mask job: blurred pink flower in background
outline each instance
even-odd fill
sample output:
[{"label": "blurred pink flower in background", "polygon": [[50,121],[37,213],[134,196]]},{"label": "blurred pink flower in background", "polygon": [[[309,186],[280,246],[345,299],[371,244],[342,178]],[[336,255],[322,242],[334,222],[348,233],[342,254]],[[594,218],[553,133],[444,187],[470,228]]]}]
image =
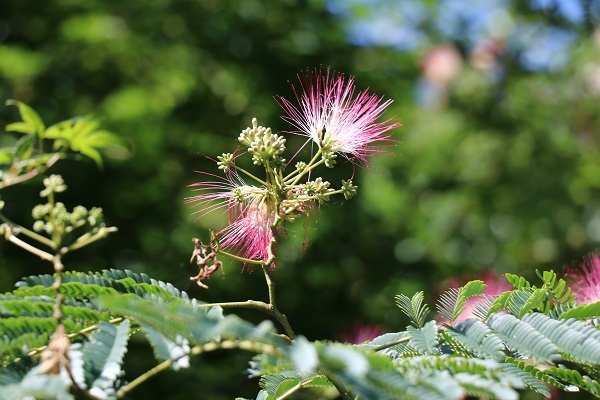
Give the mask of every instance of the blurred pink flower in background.
[{"label": "blurred pink flower in background", "polygon": [[344,333],[338,337],[341,342],[356,344],[361,344],[366,341],[370,341],[377,337],[382,335],[386,332],[379,327],[375,325],[369,324],[364,324],[360,322],[355,322],[353,326],[349,332]]},{"label": "blurred pink flower in background", "polygon": [[438,45],[429,50],[422,59],[421,64],[423,75],[428,79],[442,85],[447,85],[461,71],[463,63],[461,56],[454,46],[446,45]]},{"label": "blurred pink flower in background", "polygon": [[579,303],[594,303],[600,301],[600,255],[597,253],[591,253],[585,257],[583,262],[578,268],[566,267],[565,280],[570,284],[573,291],[576,295],[576,301]]}]

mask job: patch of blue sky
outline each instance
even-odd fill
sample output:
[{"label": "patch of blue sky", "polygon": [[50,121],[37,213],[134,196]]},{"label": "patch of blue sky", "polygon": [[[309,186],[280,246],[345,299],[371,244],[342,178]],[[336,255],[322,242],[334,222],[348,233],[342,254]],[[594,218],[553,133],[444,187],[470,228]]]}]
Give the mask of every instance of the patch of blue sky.
[{"label": "patch of blue sky", "polygon": [[[565,65],[570,57],[570,48],[576,37],[576,33],[541,22],[535,25],[526,25],[517,21],[511,13],[511,8],[516,0],[440,0],[434,4],[416,0],[327,0],[328,10],[338,16],[345,23],[347,38],[353,44],[364,47],[375,46],[386,46],[402,51],[409,51],[421,46],[429,44],[433,38],[437,38],[459,42],[468,48],[473,48],[487,38],[508,38],[509,52],[517,54],[523,67],[532,71],[544,71],[555,70]],[[549,9],[554,10],[568,20],[576,24],[586,19],[585,11],[592,14],[596,6],[600,17],[600,0],[529,0],[528,3],[533,11],[544,12]]]},{"label": "patch of blue sky", "polygon": [[535,24],[527,26],[520,26],[511,39],[512,44],[519,54],[519,61],[525,68],[531,71],[550,71],[559,69],[563,67],[568,63],[570,56],[570,49],[577,37],[575,33],[567,30],[540,24]]},{"label": "patch of blue sky", "polygon": [[442,0],[437,8],[438,11],[435,20],[435,24],[438,30],[445,36],[454,40],[465,42],[470,45],[474,45],[490,35],[491,28],[494,24],[494,19],[499,15],[507,15],[507,0]]},{"label": "patch of blue sky", "polygon": [[580,0],[530,0],[530,8],[535,11],[541,11],[554,10],[560,15],[569,21],[575,24],[583,23],[586,18],[586,13],[584,3]]},{"label": "patch of blue sky", "polygon": [[331,0],[327,2],[329,11],[339,16],[345,20],[348,38],[351,43],[360,46],[388,46],[400,50],[409,50],[415,48],[425,40],[426,34],[420,30],[419,25],[429,18],[428,9],[419,1],[375,0]]},{"label": "patch of blue sky", "polygon": [[356,45],[365,47],[372,46],[387,46],[404,51],[412,49],[418,46],[426,40],[425,34],[411,26],[405,25],[399,25],[392,21],[381,18],[373,21],[353,21],[348,28],[348,37],[351,42]]}]

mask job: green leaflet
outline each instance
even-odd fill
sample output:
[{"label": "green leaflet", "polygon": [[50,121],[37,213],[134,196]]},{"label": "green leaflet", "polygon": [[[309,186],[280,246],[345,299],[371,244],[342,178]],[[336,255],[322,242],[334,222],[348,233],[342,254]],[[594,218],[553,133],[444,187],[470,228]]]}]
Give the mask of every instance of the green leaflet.
[{"label": "green leaflet", "polygon": [[593,326],[581,321],[570,319],[566,321],[553,319],[543,314],[535,313],[524,317],[522,322],[526,322],[544,335],[554,343],[560,351],[567,354],[583,363],[588,363],[592,365],[600,365],[600,331]]},{"label": "green leaflet", "polygon": [[262,390],[266,391],[268,398],[277,399],[286,397],[299,390],[305,388],[312,388],[316,387],[323,388],[328,386],[332,387],[331,383],[324,375],[313,372],[303,372],[291,370],[268,374],[261,377],[259,384]]},{"label": "green leaflet", "polygon": [[500,338],[505,342],[507,346],[517,351],[521,354],[529,356],[540,362],[545,362],[552,363],[560,359],[558,352],[558,347],[549,339],[530,325],[509,314],[497,314],[492,317],[488,323],[491,328],[495,330]]},{"label": "green leaflet", "polygon": [[488,325],[474,318],[470,318],[460,323],[454,328],[447,328],[447,334],[451,336],[454,342],[463,346],[476,356],[486,358],[491,358],[500,361],[505,360],[505,355],[503,352],[503,344],[501,339],[492,331]]},{"label": "green leaflet", "polygon": [[171,367],[175,370],[182,368],[187,368],[189,365],[189,350],[190,352],[189,341],[179,335],[173,340],[170,339],[151,328],[146,326],[142,326],[142,331],[146,336],[153,349],[154,354],[157,360],[161,362],[168,360],[173,360],[174,362]]},{"label": "green leaflet", "polygon": [[424,354],[439,354],[437,347],[439,343],[437,337],[437,326],[435,321],[428,321],[423,328],[417,329],[411,326],[407,326],[407,331],[410,337],[409,345]]},{"label": "green leaflet", "polygon": [[563,312],[558,318],[564,320],[572,318],[582,320],[587,320],[596,319],[600,318],[600,300],[599,302],[588,304],[582,304],[574,307]]},{"label": "green leaflet", "polygon": [[449,324],[453,324],[455,321],[465,309],[466,300],[472,297],[479,296],[487,286],[481,280],[476,280],[468,283],[459,289],[453,288],[446,291],[440,298],[437,305],[438,307],[438,311],[443,318],[447,320]]},{"label": "green leaflet", "polygon": [[424,297],[424,292],[420,291],[422,292],[418,292],[410,299],[406,296],[402,294],[396,296],[396,303],[399,308],[410,318],[415,327],[419,328],[423,327],[426,318],[429,313],[429,309],[428,305],[423,303]]},{"label": "green leaflet", "polygon": [[123,357],[127,350],[127,346],[129,335],[130,324],[128,320],[125,320],[116,326],[106,323],[100,323],[97,329],[92,336],[89,342],[85,343],[81,351],[82,355],[84,381],[87,388],[90,389],[94,387],[111,394],[115,381],[121,376],[121,366]]}]

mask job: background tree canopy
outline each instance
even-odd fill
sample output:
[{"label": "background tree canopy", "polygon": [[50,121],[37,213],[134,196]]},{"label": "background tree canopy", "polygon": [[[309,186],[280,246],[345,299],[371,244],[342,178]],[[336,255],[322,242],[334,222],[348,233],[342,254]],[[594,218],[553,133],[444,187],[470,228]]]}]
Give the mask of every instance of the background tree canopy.
[{"label": "background tree canopy", "polygon": [[[63,163],[56,168],[72,189],[62,200],[68,205],[101,206],[108,222],[120,232],[64,261],[79,271],[125,268],[169,281],[204,301],[229,301],[266,297],[262,276],[244,271],[238,262],[226,261],[224,279],[214,276],[207,292],[189,283],[195,269],[188,264],[193,236],[207,237],[207,230],[224,222],[218,215],[197,221],[182,200],[192,192],[186,186],[201,179],[193,170],[216,171],[212,158],[235,147],[237,135],[255,118],[275,131],[291,130],[273,96],[293,94],[288,84],[303,70],[320,66],[356,76],[357,85],[395,100],[386,116],[398,115],[404,126],[393,133],[397,144],[366,168],[335,168],[327,178],[336,183],[354,173],[360,193],[353,201],[323,204],[317,218],[290,228],[288,242],[279,249],[276,279],[280,306],[299,332],[311,339],[339,338],[361,322],[399,331],[406,323],[393,302],[395,294],[445,287],[447,278],[465,279],[489,270],[533,275],[535,267],[558,267],[577,261],[600,243],[600,109],[600,0],[469,1],[331,0],[246,0],[242,2],[176,0],[111,2],[95,0],[60,0],[49,2],[21,0],[0,4],[0,100],[17,99],[33,106],[49,124],[71,116],[92,114],[103,119],[103,125],[123,138],[128,151],[113,149],[100,170],[92,163]],[[215,354],[209,365],[181,374],[165,373],[135,394],[142,398],[162,398],[160,388],[184,382],[191,394],[202,388],[205,398],[223,399],[256,394],[256,386],[239,373],[247,363],[245,355]],[[47,266],[10,244],[0,242],[1,289],[6,292],[21,276],[47,272]],[[36,201],[40,186],[30,185],[30,195],[15,200],[9,188],[4,194],[8,204],[20,204],[4,211],[22,221]],[[153,362],[149,350],[142,345],[129,361],[133,366]],[[15,121],[17,110],[1,108],[0,125]],[[2,136],[0,146],[13,143],[16,137]],[[258,321],[262,316],[240,314]]]}]

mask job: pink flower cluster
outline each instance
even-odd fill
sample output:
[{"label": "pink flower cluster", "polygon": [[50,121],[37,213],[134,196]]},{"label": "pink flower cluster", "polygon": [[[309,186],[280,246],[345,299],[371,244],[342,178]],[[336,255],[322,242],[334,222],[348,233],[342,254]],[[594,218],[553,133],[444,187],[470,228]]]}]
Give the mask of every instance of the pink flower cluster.
[{"label": "pink flower cluster", "polygon": [[390,119],[380,122],[376,122],[393,100],[383,101],[383,97],[368,93],[367,89],[355,95],[354,77],[349,77],[347,82],[343,74],[331,73],[328,69],[324,74],[319,70],[315,70],[304,75],[304,81],[299,77],[303,93],[297,93],[296,88],[292,85],[296,98],[297,106],[283,97],[279,97],[280,103],[287,115],[282,118],[295,126],[299,130],[290,132],[305,136],[317,144],[322,149],[334,152],[339,152],[349,159],[357,159],[364,162],[368,157],[381,151],[381,145],[371,146],[375,142],[390,142],[390,130],[402,125]]},{"label": "pink flower cluster", "polygon": [[[340,153],[350,160],[366,161],[368,157],[381,151],[381,142],[391,142],[389,131],[401,124],[390,119],[380,122],[375,122],[392,102],[364,91],[355,94],[354,78],[345,79],[344,75],[316,70],[307,74],[300,95],[293,87],[298,106],[282,97],[277,98],[287,116],[281,117],[300,130],[295,132],[305,136],[317,143],[326,166],[331,166],[336,153]],[[297,184],[305,172],[298,172],[297,179],[285,180],[282,174],[267,173],[268,178],[260,183],[261,187],[246,185],[236,171],[235,157],[230,154],[223,154],[219,168],[226,171],[227,177],[216,181],[191,184],[200,194],[186,199],[186,203],[192,203],[200,209],[195,213],[202,217],[215,210],[222,208],[226,209],[229,217],[228,225],[217,233],[219,244],[223,249],[234,253],[245,259],[266,261],[270,258],[275,226],[281,219],[282,214],[307,210],[302,204],[291,207],[281,202],[291,202],[286,196],[308,190]],[[253,119],[253,127],[243,132],[242,138],[248,142],[243,144],[254,146],[252,142],[258,138],[262,140],[248,151],[261,155],[261,147],[274,145],[273,141],[278,135],[266,135],[270,130],[258,126]],[[277,156],[272,161],[284,160],[279,157],[279,152],[284,149],[285,139],[278,141]],[[344,183],[345,194],[356,190],[350,180]],[[326,194],[329,183],[324,183],[320,195]],[[309,201],[314,194],[309,193],[304,201]],[[305,168],[313,167],[304,163]]]}]

